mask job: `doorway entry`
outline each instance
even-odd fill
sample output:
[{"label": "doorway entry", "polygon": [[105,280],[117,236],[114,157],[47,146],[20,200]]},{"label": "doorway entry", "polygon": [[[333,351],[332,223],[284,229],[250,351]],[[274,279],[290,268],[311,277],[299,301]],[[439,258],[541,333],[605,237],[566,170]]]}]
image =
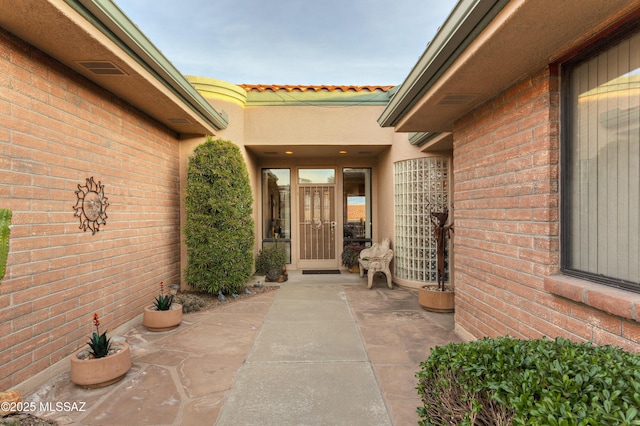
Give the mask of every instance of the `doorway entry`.
[{"label": "doorway entry", "polygon": [[336,205],[335,188],[336,182],[334,169],[298,169],[298,205],[299,239],[298,243],[299,263],[300,267],[325,268],[335,268],[337,263],[336,250]]},{"label": "doorway entry", "polygon": [[335,208],[335,186],[304,186],[299,187],[300,210],[300,243],[299,247],[301,260],[335,260],[336,231]]},{"label": "doorway entry", "polygon": [[372,223],[371,212],[371,168],[270,168],[262,170],[262,247],[275,244],[286,253],[289,264],[295,269],[338,269],[341,265],[341,255],[344,244],[351,244],[363,248],[371,244]]}]

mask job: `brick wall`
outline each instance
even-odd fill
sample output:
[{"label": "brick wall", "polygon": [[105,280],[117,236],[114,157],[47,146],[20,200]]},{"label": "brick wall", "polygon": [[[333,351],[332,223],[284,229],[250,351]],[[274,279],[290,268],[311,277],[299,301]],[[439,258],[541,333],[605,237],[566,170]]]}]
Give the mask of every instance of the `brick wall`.
[{"label": "brick wall", "polygon": [[617,345],[633,351],[640,351],[640,327],[636,321],[601,310],[580,302],[582,298],[561,297],[548,291],[553,285],[545,286],[545,278],[559,271],[559,83],[556,67],[548,67],[524,79],[457,122],[454,131],[455,282],[456,286],[456,325],[476,337],[508,335],[520,338],[530,338],[563,336],[575,340]]},{"label": "brick wall", "polygon": [[[150,304],[157,293],[159,281],[179,283],[179,196],[178,143],[175,134],[115,97],[33,48],[0,29],[0,207],[12,209],[13,215],[7,271],[0,288],[0,390],[8,389],[67,356],[75,349],[85,345],[91,330],[91,316],[97,312],[105,329],[112,330],[141,313],[143,306]],[[75,192],[90,177],[102,182],[109,204],[106,223],[95,235],[81,230],[73,208],[77,199]]]}]

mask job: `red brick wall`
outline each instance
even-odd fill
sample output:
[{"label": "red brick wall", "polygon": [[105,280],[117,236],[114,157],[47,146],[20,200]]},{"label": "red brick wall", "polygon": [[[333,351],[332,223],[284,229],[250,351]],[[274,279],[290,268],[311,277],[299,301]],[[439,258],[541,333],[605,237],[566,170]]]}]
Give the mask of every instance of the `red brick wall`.
[{"label": "red brick wall", "polygon": [[556,67],[549,67],[529,76],[457,122],[454,129],[454,171],[455,243],[456,325],[476,337],[508,335],[520,338],[530,338],[563,336],[575,340],[617,345],[629,350],[640,351],[640,328],[636,322],[545,291],[544,279],[559,270],[559,83]]},{"label": "red brick wall", "polygon": [[[175,134],[117,98],[0,29],[0,207],[12,209],[13,215],[7,271],[0,288],[0,390],[8,389],[67,356],[75,349],[85,345],[91,330],[91,314],[99,312],[104,329],[112,330],[141,313],[143,306],[151,303],[161,281],[179,283],[179,196],[178,143]],[[81,230],[73,208],[77,198],[75,192],[90,176],[101,182],[109,202],[107,221],[95,235]]]}]

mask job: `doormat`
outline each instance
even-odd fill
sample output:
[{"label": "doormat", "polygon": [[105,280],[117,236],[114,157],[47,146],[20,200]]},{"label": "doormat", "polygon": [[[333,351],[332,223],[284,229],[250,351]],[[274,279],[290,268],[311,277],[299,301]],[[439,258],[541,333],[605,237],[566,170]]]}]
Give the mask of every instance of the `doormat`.
[{"label": "doormat", "polygon": [[338,270],[304,270],[303,269],[302,274],[339,274],[342,273]]}]

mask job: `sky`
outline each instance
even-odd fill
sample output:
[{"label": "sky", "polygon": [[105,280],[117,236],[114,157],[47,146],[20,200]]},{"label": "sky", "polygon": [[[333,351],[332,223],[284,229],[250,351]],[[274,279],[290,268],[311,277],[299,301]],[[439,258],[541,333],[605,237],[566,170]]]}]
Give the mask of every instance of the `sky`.
[{"label": "sky", "polygon": [[237,84],[306,85],[398,85],[403,82],[456,4],[455,0],[113,0],[121,9],[182,74],[207,77]]}]

